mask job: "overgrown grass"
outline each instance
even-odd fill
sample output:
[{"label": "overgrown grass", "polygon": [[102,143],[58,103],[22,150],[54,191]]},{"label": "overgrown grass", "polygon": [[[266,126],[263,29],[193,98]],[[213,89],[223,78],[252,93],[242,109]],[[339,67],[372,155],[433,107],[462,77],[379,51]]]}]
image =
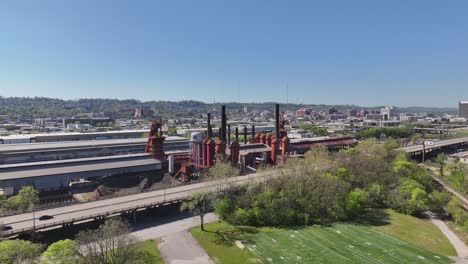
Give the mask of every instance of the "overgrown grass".
[{"label": "overgrown grass", "polygon": [[207,224],[205,227],[207,231],[202,231],[198,228],[191,229],[191,233],[205,250],[210,257],[215,263],[232,264],[240,264],[261,262],[260,258],[248,250],[247,249],[243,250],[236,246],[235,241],[238,240],[247,240],[249,236],[249,232],[257,229],[239,229],[227,224],[223,222],[224,223],[215,223]]},{"label": "overgrown grass", "polygon": [[[308,263],[451,263],[447,256],[456,255],[455,251],[448,240],[430,221],[400,214],[389,210],[380,212],[366,221],[360,221],[356,223],[342,223],[329,226],[317,226],[294,229],[266,228],[236,228],[225,223],[213,223],[206,226],[207,232],[200,231],[197,227],[190,231],[212,259],[217,263],[254,263],[260,261],[264,263],[294,263],[298,261]],[[242,241],[247,248],[242,250],[235,245],[236,240]]]},{"label": "overgrown grass", "polygon": [[447,256],[457,256],[456,252],[449,240],[446,237],[436,226],[432,224],[430,220],[418,218],[411,216],[398,213],[392,210],[386,210],[389,216],[389,224],[385,225],[375,226],[374,228],[380,231],[416,245],[439,254]]},{"label": "overgrown grass", "polygon": [[139,253],[139,257],[138,264],[164,264],[164,260],[163,259],[160,255],[160,253],[157,247],[155,240],[148,240],[138,243],[138,247],[140,251]]}]

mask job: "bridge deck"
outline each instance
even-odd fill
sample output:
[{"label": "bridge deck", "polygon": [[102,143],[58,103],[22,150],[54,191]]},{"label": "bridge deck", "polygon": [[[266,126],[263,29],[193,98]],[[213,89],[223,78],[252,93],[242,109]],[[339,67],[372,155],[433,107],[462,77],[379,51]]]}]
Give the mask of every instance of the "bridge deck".
[{"label": "bridge deck", "polygon": [[[3,217],[0,218],[0,223],[13,227],[13,229],[3,232],[4,236],[9,236],[21,233],[35,229],[37,230],[59,226],[85,220],[136,210],[182,200],[190,196],[191,193],[201,191],[209,192],[216,191],[220,184],[226,184],[226,181],[211,181],[187,185],[161,190],[119,197],[77,204],[42,210],[34,212],[36,220],[33,221],[33,212]],[[235,186],[246,184],[252,181],[262,180],[265,178],[276,175],[271,173],[260,173],[229,178],[228,183]],[[39,221],[38,218],[43,215],[48,215],[53,216],[53,219],[43,221]]]},{"label": "bridge deck", "polygon": [[[428,151],[432,149],[450,146],[464,143],[468,143],[468,137],[453,139],[452,139],[440,141],[434,141],[434,145],[426,145],[426,151]],[[413,146],[410,146],[398,149],[407,152],[405,153],[410,153],[419,152],[423,151],[423,146],[421,145],[417,145]]]}]

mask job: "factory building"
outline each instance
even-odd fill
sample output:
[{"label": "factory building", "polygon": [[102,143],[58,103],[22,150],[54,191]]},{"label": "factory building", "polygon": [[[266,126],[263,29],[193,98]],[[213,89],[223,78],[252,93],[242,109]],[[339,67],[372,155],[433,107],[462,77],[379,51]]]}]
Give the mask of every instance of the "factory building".
[{"label": "factory building", "polygon": [[0,165],[0,192],[6,195],[12,195],[18,192],[24,186],[32,186],[39,191],[44,191],[55,190],[65,188],[75,181],[81,181],[106,176],[119,175],[126,176],[123,174],[150,171],[162,171],[162,161],[153,158],[148,153],[137,154],[90,158],[55,161],[36,162],[7,165]]},{"label": "factory building", "polygon": [[[100,140],[88,140],[64,142],[44,143],[20,144],[8,144],[0,145],[0,164],[9,164],[25,162],[31,162],[82,158],[108,156],[128,154],[143,153],[147,142],[147,138],[137,138],[135,139],[122,139]],[[163,147],[164,151],[187,151],[191,148],[188,139],[176,136],[168,136]]]},{"label": "factory building", "polygon": [[3,136],[0,137],[0,144],[14,144],[31,143],[54,142],[70,141],[87,140],[117,139],[138,138],[142,138],[146,136],[144,135],[150,131],[148,130],[121,130],[119,131],[93,132],[85,133],[76,132],[68,133],[61,133],[39,134],[26,134]]}]

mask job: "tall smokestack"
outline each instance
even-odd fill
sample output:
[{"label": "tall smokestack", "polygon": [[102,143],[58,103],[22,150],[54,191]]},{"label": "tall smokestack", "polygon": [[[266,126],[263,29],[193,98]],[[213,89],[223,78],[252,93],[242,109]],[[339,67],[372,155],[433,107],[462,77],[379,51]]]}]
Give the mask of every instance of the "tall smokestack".
[{"label": "tall smokestack", "polygon": [[275,123],[276,121],[275,126],[276,138],[279,139],[280,139],[280,133],[279,129],[280,127],[279,120],[280,112],[279,114],[280,109],[280,105],[278,104],[276,104],[275,119]]},{"label": "tall smokestack", "polygon": [[227,126],[227,132],[228,130],[227,135],[227,144],[230,145],[231,135],[231,127],[229,123]]},{"label": "tall smokestack", "polygon": [[255,138],[255,127],[256,126],[252,125],[252,132],[251,130],[252,134],[252,138]]},{"label": "tall smokestack", "polygon": [[221,132],[222,134],[220,136],[221,141],[226,142],[226,120],[225,105],[222,105],[221,116],[222,119],[221,124]]},{"label": "tall smokestack", "polygon": [[207,113],[207,136],[210,140],[212,138],[211,123],[211,114],[209,113]]},{"label": "tall smokestack", "polygon": [[235,129],[235,141],[238,142],[239,140],[239,131],[237,126]]},{"label": "tall smokestack", "polygon": [[247,128],[248,127],[244,126],[244,144],[247,144]]}]

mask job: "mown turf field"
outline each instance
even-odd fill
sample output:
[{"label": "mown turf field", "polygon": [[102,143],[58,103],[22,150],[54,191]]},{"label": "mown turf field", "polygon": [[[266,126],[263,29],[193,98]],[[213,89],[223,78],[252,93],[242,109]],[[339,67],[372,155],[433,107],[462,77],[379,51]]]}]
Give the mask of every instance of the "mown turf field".
[{"label": "mown turf field", "polygon": [[350,224],[337,224],[331,227],[322,227],[316,226],[308,228],[294,230],[292,229],[262,229],[262,231],[251,235],[247,244],[247,249],[256,255],[266,263],[358,263],[362,264],[371,263],[451,263],[450,259],[444,256],[425,250],[403,241],[375,230],[369,227]]}]

